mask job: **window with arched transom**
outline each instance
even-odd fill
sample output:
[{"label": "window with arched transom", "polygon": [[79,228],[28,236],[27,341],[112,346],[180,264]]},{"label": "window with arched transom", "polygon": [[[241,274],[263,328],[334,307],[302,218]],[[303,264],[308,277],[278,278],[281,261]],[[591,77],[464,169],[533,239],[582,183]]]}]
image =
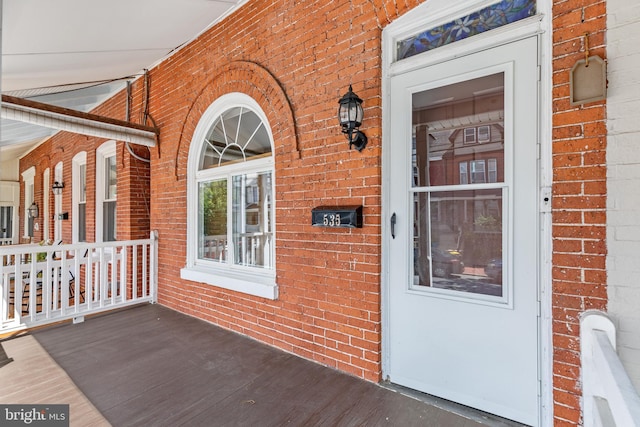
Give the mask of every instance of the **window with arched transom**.
[{"label": "window with arched transom", "polygon": [[187,265],[180,271],[183,278],[269,298],[276,298],[274,254],[274,203],[273,196],[274,180],[273,139],[267,119],[257,102],[250,97],[239,92],[221,96],[205,112],[196,128],[189,153],[188,167],[187,246]]}]

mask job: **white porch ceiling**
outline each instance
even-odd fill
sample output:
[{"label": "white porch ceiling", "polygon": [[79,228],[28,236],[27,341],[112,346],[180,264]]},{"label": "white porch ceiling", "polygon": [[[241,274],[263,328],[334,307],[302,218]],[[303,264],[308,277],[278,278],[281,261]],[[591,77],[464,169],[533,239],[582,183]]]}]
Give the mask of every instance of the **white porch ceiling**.
[{"label": "white porch ceiling", "polygon": [[[86,112],[90,110],[124,86],[126,81],[141,75],[144,69],[151,68],[173,52],[243,4],[247,0],[112,0],[106,1],[84,0],[12,0],[3,2],[2,17],[2,64],[1,87],[2,93]],[[37,126],[3,119],[0,135],[0,155],[5,159],[19,156],[56,131]]]}]

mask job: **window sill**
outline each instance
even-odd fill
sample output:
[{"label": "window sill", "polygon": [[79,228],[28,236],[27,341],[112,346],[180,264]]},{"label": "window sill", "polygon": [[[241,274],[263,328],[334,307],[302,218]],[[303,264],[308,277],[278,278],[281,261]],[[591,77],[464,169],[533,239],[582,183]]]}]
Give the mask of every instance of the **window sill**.
[{"label": "window sill", "polygon": [[259,274],[240,272],[222,272],[213,269],[197,266],[192,267],[185,267],[180,270],[180,277],[183,279],[203,283],[230,290],[244,293],[272,300],[278,299],[278,288],[275,282],[275,273],[267,274]]}]

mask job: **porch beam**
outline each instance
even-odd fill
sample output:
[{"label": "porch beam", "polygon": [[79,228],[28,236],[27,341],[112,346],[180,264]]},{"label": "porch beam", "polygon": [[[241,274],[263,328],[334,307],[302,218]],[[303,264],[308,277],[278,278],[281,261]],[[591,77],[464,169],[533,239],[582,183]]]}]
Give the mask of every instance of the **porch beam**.
[{"label": "porch beam", "polygon": [[2,119],[8,119],[59,130],[91,136],[126,142],[151,147],[156,145],[159,134],[159,128],[131,123],[124,121],[47,104],[6,95],[2,95],[2,106],[0,110]]}]

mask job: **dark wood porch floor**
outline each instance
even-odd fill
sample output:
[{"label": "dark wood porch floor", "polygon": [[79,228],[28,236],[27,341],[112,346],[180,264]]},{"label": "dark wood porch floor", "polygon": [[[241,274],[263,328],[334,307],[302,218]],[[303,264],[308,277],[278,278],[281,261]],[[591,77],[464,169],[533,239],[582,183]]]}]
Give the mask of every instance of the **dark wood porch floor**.
[{"label": "dark wood porch floor", "polygon": [[[80,324],[65,324],[32,332],[30,336],[15,339],[35,339],[112,426],[370,426],[422,426],[469,427],[483,425],[500,426],[515,425],[472,411],[452,413],[436,400],[427,403],[404,394],[324,367],[158,305],[144,305],[89,319]],[[0,386],[22,388],[26,395],[37,390],[41,393],[43,384],[11,381]],[[88,425],[83,418],[75,419],[72,407],[71,426]]]}]

